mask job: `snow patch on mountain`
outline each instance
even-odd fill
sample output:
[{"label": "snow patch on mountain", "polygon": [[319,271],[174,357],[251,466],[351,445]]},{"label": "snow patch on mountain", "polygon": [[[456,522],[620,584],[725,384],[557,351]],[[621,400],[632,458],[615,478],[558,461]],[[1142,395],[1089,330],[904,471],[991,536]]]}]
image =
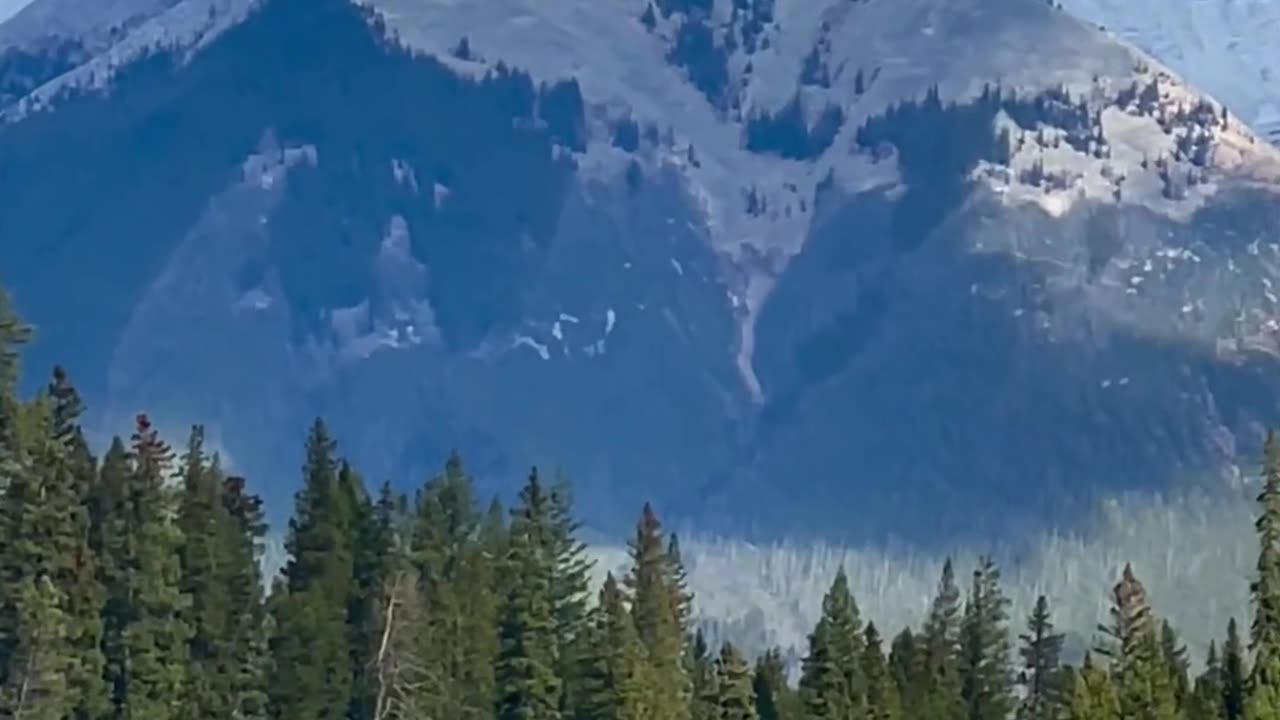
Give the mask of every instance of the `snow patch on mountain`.
[{"label": "snow patch on mountain", "polygon": [[1280,35],[1280,3],[1273,0],[1060,0],[1069,12],[1104,27],[1118,36],[1160,59],[1196,85],[1209,90],[1258,132],[1274,141],[1280,142],[1280,45],[1275,41]]}]

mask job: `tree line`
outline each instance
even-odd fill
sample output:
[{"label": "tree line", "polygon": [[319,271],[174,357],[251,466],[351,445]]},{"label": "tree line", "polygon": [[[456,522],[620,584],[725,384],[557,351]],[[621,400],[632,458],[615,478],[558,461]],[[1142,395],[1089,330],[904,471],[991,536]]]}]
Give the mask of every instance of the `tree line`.
[{"label": "tree line", "polygon": [[205,447],[203,429],[194,427],[180,453],[171,449],[145,415],[138,416],[129,440],[116,437],[100,457],[92,452],[80,425],[83,402],[61,368],[34,398],[19,398],[19,350],[30,334],[0,293],[0,717],[27,720],[1015,720],[1272,720],[1280,717],[1280,439],[1266,441],[1257,523],[1258,565],[1251,586],[1254,616],[1245,634],[1233,619],[1196,674],[1172,626],[1157,616],[1135,571],[1126,566],[1112,591],[1113,606],[1096,647],[1079,665],[1066,664],[1045,596],[1015,630],[996,563],[983,558],[963,590],[951,562],[946,563],[926,619],[887,640],[863,617],[844,571],[834,577],[796,674],[776,648],[750,659],[730,642],[712,649],[699,629],[677,537],[645,505],[629,542],[630,568],[596,586],[566,481],[529,473],[512,507],[480,502],[459,455],[409,497],[385,485],[371,494],[319,419],[307,432],[301,486],[287,531],[288,561],[276,578],[263,578],[261,558],[266,530],[262,502]]}]

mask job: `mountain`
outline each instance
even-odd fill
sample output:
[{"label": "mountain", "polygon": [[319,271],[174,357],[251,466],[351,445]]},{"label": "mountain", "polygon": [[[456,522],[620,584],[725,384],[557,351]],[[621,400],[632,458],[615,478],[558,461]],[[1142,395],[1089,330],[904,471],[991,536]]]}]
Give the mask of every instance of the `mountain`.
[{"label": "mountain", "polygon": [[[491,490],[509,490],[528,464],[562,465],[592,526],[613,532],[650,498],[672,519],[754,538],[801,535],[930,543],[1039,523],[1068,524],[1096,495],[1233,479],[1280,416],[1276,304],[1280,152],[1155,60],[1040,0],[561,0],[382,0],[361,8],[340,0],[151,2],[128,27],[87,42],[75,57],[34,22],[9,42],[33,73],[0,72],[10,88],[0,135],[0,279],[40,331],[28,363],[67,363],[93,405],[100,431],[118,431],[139,407],[174,429],[198,420],[280,509],[296,485],[299,431],[322,413],[370,479],[415,483],[456,446]],[[38,0],[3,29],[56,0]]]},{"label": "mountain", "polygon": [[1066,10],[1100,25],[1161,60],[1193,83],[1210,91],[1263,136],[1280,143],[1280,47],[1273,41],[1280,31],[1280,6],[1269,0],[1229,0],[1166,2],[1155,0],[1061,0]]}]

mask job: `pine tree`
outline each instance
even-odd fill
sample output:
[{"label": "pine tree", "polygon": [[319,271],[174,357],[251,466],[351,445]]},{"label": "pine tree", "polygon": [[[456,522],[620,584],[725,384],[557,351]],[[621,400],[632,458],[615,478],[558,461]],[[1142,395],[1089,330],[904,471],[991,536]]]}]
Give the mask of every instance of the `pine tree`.
[{"label": "pine tree", "polygon": [[1246,695],[1248,672],[1244,656],[1245,652],[1236,620],[1233,616],[1227,625],[1227,638],[1223,648],[1222,669],[1222,684],[1224,720],[1239,720],[1243,718]]},{"label": "pine tree", "polygon": [[905,718],[918,717],[925,700],[925,690],[927,675],[925,671],[924,658],[915,635],[910,627],[906,627],[896,636],[891,644],[889,659],[890,674],[898,691]]},{"label": "pine tree", "polygon": [[104,594],[99,574],[99,559],[92,546],[93,526],[92,509],[97,489],[97,468],[79,423],[84,409],[79,393],[62,367],[55,367],[46,392],[50,400],[50,453],[43,463],[49,472],[58,479],[55,483],[59,488],[54,494],[70,507],[59,507],[59,503],[48,503],[45,509],[54,514],[62,530],[52,535],[66,540],[55,553],[66,560],[52,575],[53,582],[65,594],[68,637],[75,659],[68,671],[67,681],[70,688],[74,720],[99,720],[110,711],[110,696],[104,676],[105,663],[102,651]]},{"label": "pine tree", "polygon": [[10,657],[4,686],[0,692],[0,705],[6,718],[14,720],[62,720],[72,713],[75,702],[68,682],[68,674],[75,661],[68,635],[67,618],[62,610],[67,600],[45,573],[36,577],[26,576],[14,587],[15,605],[21,609],[15,646]]},{"label": "pine tree", "polygon": [[184,620],[191,598],[181,592],[180,534],[172,519],[175,501],[167,484],[173,455],[145,415],[138,416],[121,488],[111,515],[107,518],[108,552],[113,557],[112,582],[108,585],[107,626],[119,636],[104,638],[104,646],[114,648],[120,663],[111,674],[115,681],[118,716],[130,720],[169,720],[182,715],[185,692],[189,630]]},{"label": "pine tree", "polygon": [[1173,687],[1161,652],[1156,622],[1147,599],[1145,589],[1130,566],[1126,564],[1121,579],[1113,589],[1113,605],[1110,612],[1112,620],[1111,625],[1100,628],[1112,642],[1111,646],[1100,649],[1112,660],[1112,671],[1118,690],[1121,715],[1128,720],[1171,720],[1178,715]]},{"label": "pine tree", "polygon": [[472,720],[491,719],[495,705],[494,670],[498,651],[497,606],[499,578],[505,583],[510,573],[502,566],[509,550],[507,535],[501,516],[480,516],[473,495],[473,484],[458,453],[450,454],[442,473],[430,479],[419,493],[409,531],[411,559],[421,583],[423,603],[429,610],[425,635],[430,645],[423,652],[433,679],[425,702],[429,716]]},{"label": "pine tree", "polygon": [[1188,720],[1222,720],[1225,716],[1222,667],[1215,642],[1211,642],[1208,652],[1204,671],[1196,678],[1188,703],[1186,716]]},{"label": "pine tree", "polygon": [[556,672],[557,655],[555,589],[553,585],[557,562],[549,519],[549,498],[544,494],[535,470],[520,493],[519,502],[512,512],[509,546],[504,569],[508,574],[508,586],[499,610],[499,632],[500,648],[495,672],[497,720],[557,720],[562,717],[562,683]]},{"label": "pine tree", "polygon": [[222,520],[220,479],[214,476],[204,451],[204,429],[198,426],[192,428],[182,466],[183,489],[179,506],[178,522],[182,537],[181,558],[181,591],[192,599],[184,618],[191,630],[188,646],[189,667],[185,716],[192,718],[225,717],[230,715],[231,689],[227,681],[230,677],[231,652],[228,643],[231,633],[227,624],[232,612],[230,590],[220,572],[228,558],[223,557],[227,529]]},{"label": "pine tree", "polygon": [[1161,624],[1160,633],[1160,642],[1163,664],[1168,673],[1176,707],[1180,709],[1184,709],[1190,690],[1190,666],[1185,646],[1181,645],[1175,630],[1166,618]]},{"label": "pine tree", "polygon": [[[573,715],[580,704],[582,680],[578,673],[582,658],[587,652],[588,598],[593,564],[587,555],[587,546],[577,537],[582,524],[573,517],[571,487],[562,476],[550,489],[548,510],[547,551],[554,562],[551,580],[551,597],[554,621],[556,671],[562,682],[561,710]],[[537,477],[535,468],[531,481]]]},{"label": "pine tree", "polygon": [[1257,499],[1260,510],[1255,525],[1259,548],[1255,579],[1251,585],[1251,597],[1254,609],[1250,646],[1254,661],[1250,684],[1254,689],[1264,686],[1280,686],[1280,437],[1269,431],[1264,446],[1264,459],[1262,471],[1262,489]]},{"label": "pine tree", "polygon": [[864,708],[866,688],[862,674],[863,648],[862,626],[858,608],[850,590],[846,573],[840,569],[823,600],[822,614],[809,640],[809,650],[803,661],[799,690],[808,716],[817,719],[843,719],[861,716]]},{"label": "pine tree", "polygon": [[398,520],[403,504],[389,484],[384,482],[376,502],[370,503],[362,491],[357,495],[354,536],[354,581],[347,619],[352,645],[353,682],[352,705],[348,720],[370,720],[376,711],[377,683],[373,673],[376,653],[381,644],[384,627],[380,617],[385,605],[384,590],[395,586],[394,574],[400,571],[396,537]]},{"label": "pine tree", "polygon": [[692,621],[694,595],[689,589],[687,571],[683,561],[678,539],[676,533],[670,533],[666,553],[669,578],[676,621],[682,637],[687,636],[692,639],[691,625]]},{"label": "pine tree", "polygon": [[712,656],[703,631],[699,629],[695,632],[693,642],[688,657],[688,674],[691,680],[691,720],[718,720],[721,713],[719,679],[716,666],[716,658]]},{"label": "pine tree", "polygon": [[745,657],[730,643],[724,643],[716,663],[719,712],[715,720],[757,720],[752,684],[752,669]]},{"label": "pine tree", "polygon": [[308,434],[302,488],[297,494],[295,511],[289,525],[286,547],[290,558],[283,572],[283,584],[271,599],[274,632],[270,644],[275,671],[269,694],[272,716],[277,720],[345,720],[352,695],[352,654],[347,631],[348,608],[354,585],[354,531],[355,509],[346,489],[352,486],[350,468],[336,459],[336,446],[323,422],[316,420]]},{"label": "pine tree", "polygon": [[962,696],[967,706],[969,720],[1004,720],[1014,708],[1012,695],[1013,677],[1009,667],[1010,645],[1007,625],[1009,602],[999,587],[999,570],[990,558],[983,558],[973,576],[972,586],[965,608],[960,637],[960,661],[959,666]]},{"label": "pine tree", "polygon": [[631,544],[632,570],[623,582],[631,597],[631,614],[651,668],[654,693],[653,720],[687,720],[690,712],[690,686],[683,662],[684,644],[674,601],[677,592],[672,588],[671,565],[664,545],[661,525],[651,506],[646,503]]},{"label": "pine tree", "polygon": [[597,607],[590,612],[589,653],[582,658],[583,695],[576,720],[646,720],[652,716],[654,691],[646,656],[633,620],[626,606],[623,592],[613,575],[608,573],[600,593]]},{"label": "pine tree", "polygon": [[1063,717],[1067,720],[1121,720],[1122,716],[1119,696],[1110,675],[1104,670],[1095,666],[1090,655],[1086,654],[1081,670],[1067,673],[1066,678],[1069,695]]},{"label": "pine tree", "polygon": [[[760,720],[799,720],[801,711],[796,694],[788,684],[785,664],[780,651],[775,647],[768,650],[757,659],[753,680],[753,690],[756,701],[756,711]],[[884,720],[897,720],[895,717]]]},{"label": "pine tree", "polygon": [[866,683],[866,704],[868,720],[902,720],[903,716],[900,696],[882,646],[882,640],[874,623],[868,623],[864,632],[864,649],[861,669]]},{"label": "pine tree", "polygon": [[[270,656],[268,642],[270,630],[264,596],[261,564],[264,538],[267,532],[262,499],[246,491],[247,483],[243,477],[234,476],[223,479],[220,495],[226,534],[223,556],[226,564],[222,573],[230,603],[230,612],[227,625],[229,633],[230,715],[231,720],[266,720],[268,712],[268,675]],[[216,456],[210,469],[215,478],[222,476]]]},{"label": "pine tree", "polygon": [[1022,659],[1022,671],[1019,679],[1025,690],[1023,699],[1018,708],[1017,720],[1056,720],[1063,704],[1062,689],[1063,678],[1060,660],[1064,636],[1054,630],[1047,599],[1044,595],[1040,595],[1028,619],[1026,632],[1019,637],[1022,643],[1019,653]]},{"label": "pine tree", "polygon": [[912,708],[938,720],[959,720],[966,717],[967,710],[962,691],[959,663],[961,618],[960,591],[955,581],[953,565],[949,557],[944,564],[937,591],[922,633],[920,652],[922,665],[923,685],[919,691],[921,696],[919,708]]}]

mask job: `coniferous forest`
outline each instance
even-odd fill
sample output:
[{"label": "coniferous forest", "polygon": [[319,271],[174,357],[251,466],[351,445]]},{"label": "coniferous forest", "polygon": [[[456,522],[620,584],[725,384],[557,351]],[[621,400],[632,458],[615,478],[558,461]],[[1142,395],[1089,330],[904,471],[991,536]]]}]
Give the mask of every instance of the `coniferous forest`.
[{"label": "coniferous forest", "polygon": [[1042,596],[1027,618],[1011,618],[998,567],[984,560],[965,581],[946,563],[927,618],[887,638],[861,613],[845,573],[833,577],[800,667],[789,669],[778,649],[750,659],[731,644],[711,648],[698,630],[677,539],[647,505],[633,530],[630,570],[595,587],[566,484],[529,473],[512,508],[480,501],[457,454],[409,498],[385,485],[371,494],[320,420],[307,431],[301,486],[287,531],[288,562],[277,578],[263,578],[261,559],[266,528],[262,503],[206,449],[198,426],[178,449],[167,444],[145,416],[98,455],[79,427],[83,406],[68,374],[58,368],[35,398],[19,398],[19,354],[30,333],[0,293],[0,717],[27,720],[973,720],[1267,720],[1280,719],[1280,439],[1266,442],[1256,524],[1259,552],[1252,584],[1253,618],[1245,628],[1232,621],[1194,670],[1174,628],[1155,614],[1139,577],[1127,566],[1112,589],[1113,608],[1100,622],[1097,647],[1077,666],[1065,663],[1052,609]]}]

